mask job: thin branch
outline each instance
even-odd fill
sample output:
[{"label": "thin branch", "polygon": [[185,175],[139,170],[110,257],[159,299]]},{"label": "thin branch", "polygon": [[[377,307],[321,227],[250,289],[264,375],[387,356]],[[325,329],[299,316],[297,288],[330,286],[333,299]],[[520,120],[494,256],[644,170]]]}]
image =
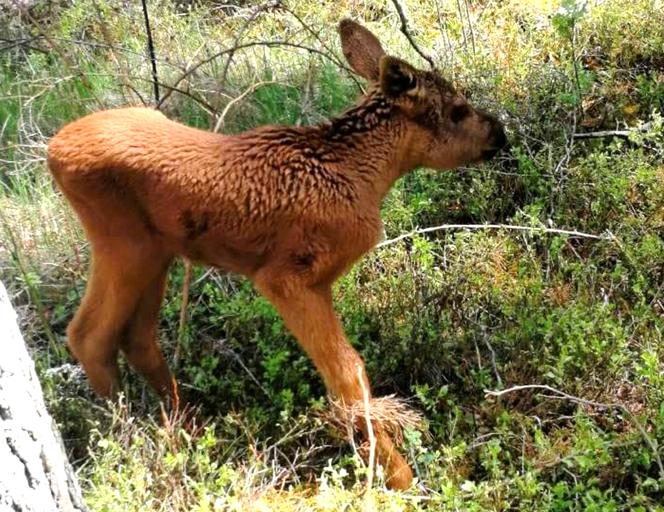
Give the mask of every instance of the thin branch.
[{"label": "thin branch", "polygon": [[135,94],[138,98],[143,106],[147,108],[148,104],[142,94],[132,85],[127,82],[124,82],[119,84],[124,87],[125,87]]},{"label": "thin branch", "polygon": [[[300,49],[317,54],[329,60],[338,65],[335,59],[323,51],[308,46],[281,40],[273,41],[258,41],[242,44],[219,51],[210,56],[187,68],[179,78],[175,82],[171,89],[180,92],[176,88],[180,83],[202,66],[209,63],[223,55],[236,52],[238,50],[258,46],[275,47],[282,46]],[[158,109],[170,95],[166,92],[157,105]],[[161,85],[164,86],[163,82]]]},{"label": "thin branch", "polygon": [[[466,18],[468,25],[468,29],[470,36],[471,45],[474,58],[476,56],[475,37],[472,22],[469,11],[468,0],[465,0],[464,3]],[[460,18],[463,19],[463,15],[460,11]]]},{"label": "thin branch", "polygon": [[603,409],[617,409],[624,413],[639,431],[644,440],[651,450],[659,469],[660,478],[664,479],[664,465],[660,455],[657,441],[648,434],[642,424],[630,410],[624,405],[620,403],[604,403],[585,399],[571,395],[547,385],[534,384],[528,385],[518,385],[502,390],[484,390],[485,396],[500,397],[509,393],[533,389],[546,391],[554,395],[540,395],[546,398],[557,399],[564,399],[578,404],[590,406]]},{"label": "thin branch", "polygon": [[371,499],[373,494],[371,494],[373,483],[375,462],[376,446],[376,440],[370,414],[370,401],[369,392],[366,387],[362,365],[358,365],[357,368],[359,382],[362,390],[364,410],[364,417],[366,424],[367,432],[367,436],[369,440],[369,456],[365,497],[366,510],[373,510]]},{"label": "thin branch", "polygon": [[[166,89],[171,93],[176,92],[190,98],[195,102],[209,114],[214,116],[215,112],[215,108],[205,100],[185,90],[159,82],[160,86]],[[153,81],[144,77],[131,75],[127,75],[123,78],[142,81]],[[118,77],[121,75],[108,73],[106,74],[94,73],[87,76],[103,76]],[[158,110],[166,97],[166,93],[162,98],[160,103],[156,107]]]},{"label": "thin branch", "polygon": [[271,397],[271,393],[266,389],[251,371],[244,363],[240,355],[238,354],[229,347],[226,347],[225,344],[226,340],[222,339],[217,342],[217,347],[220,352],[225,355],[227,354],[233,357],[241,367],[247,374],[252,381],[258,386],[267,398]]},{"label": "thin branch", "polygon": [[[188,97],[194,101],[210,115],[215,115],[215,108],[203,99],[185,90],[160,82],[159,85],[171,92],[176,92]],[[121,75],[117,73],[89,73],[82,76],[91,77],[104,77],[123,78],[146,82],[152,82],[152,80],[141,76],[131,75]],[[77,76],[67,77],[67,79],[78,77],[82,75],[75,75]],[[162,98],[160,105],[162,104],[166,96],[165,94]],[[123,82],[118,85],[122,86],[126,86],[127,84]]]},{"label": "thin branch", "polygon": [[275,81],[262,81],[254,84],[248,88],[242,93],[238,96],[230,101],[225,107],[221,114],[220,114],[213,130],[214,133],[218,133],[225,125],[225,119],[231,107],[240,101],[260,87],[267,85],[279,83]]},{"label": "thin branch", "polygon": [[484,333],[483,339],[485,344],[489,350],[491,355],[491,361],[494,372],[498,385],[502,387],[503,383],[497,367],[496,354],[491,344],[488,339],[487,333]]},{"label": "thin branch", "polygon": [[333,60],[338,67],[348,72],[350,78],[364,94],[364,89],[356,77],[357,77],[354,71],[347,67],[341,59],[337,58],[334,52],[328,46],[325,41],[320,35],[320,33],[311,28],[297,13],[287,7],[283,7],[283,10],[295,18],[301,26],[311,34],[312,34],[328,54],[329,56],[334,57]]},{"label": "thin branch", "polygon": [[150,57],[152,70],[153,82],[155,101],[157,108],[159,108],[160,102],[159,86],[156,63],[155,53],[147,6],[146,4],[146,0],[142,0],[142,6],[144,17],[145,26],[147,38],[148,49]]},{"label": "thin branch", "polygon": [[416,229],[392,239],[386,240],[375,246],[379,248],[394,244],[404,239],[420,234],[444,230],[477,230],[494,229],[498,230],[502,229],[538,233],[564,234],[572,237],[605,240],[610,240],[614,239],[608,234],[597,235],[578,231],[553,228],[537,227],[515,225],[503,224],[446,224],[432,227]]},{"label": "thin branch", "polygon": [[[27,8],[19,6],[22,12],[39,33],[39,35],[45,39],[51,49],[56,53],[57,53],[64,65],[70,73],[77,74],[80,78],[81,83],[88,91],[102,109],[107,107],[104,104],[95,92],[94,88],[88,79],[88,76],[80,70],[80,68],[60,46],[58,46],[37,20],[33,17]],[[78,74],[74,72],[78,70]]]},{"label": "thin branch", "polygon": [[[236,35],[233,43],[233,47],[237,47],[249,27],[262,13],[267,12],[271,9],[281,8],[281,4],[280,0],[268,2],[262,5],[257,6],[254,11],[246,20],[242,27],[238,30],[236,30]],[[230,52],[228,56],[227,60],[222,72],[221,77],[220,84],[225,86],[228,73],[234,56],[234,52]]]},{"label": "thin branch", "polygon": [[[132,55],[144,59],[148,59],[151,57],[145,55],[145,53],[132,50],[121,46],[113,45],[107,42],[91,41],[69,38],[51,36],[51,39],[61,42],[90,48],[94,49],[99,48],[104,49],[108,49],[125,54]],[[165,58],[161,58],[155,55],[155,61],[159,63],[162,67],[167,66],[174,68],[182,69],[181,67]]]},{"label": "thin branch", "polygon": [[0,52],[10,50],[14,48],[23,46],[31,50],[43,53],[48,54],[48,50],[29,44],[41,38],[41,35],[38,35],[27,38],[14,40],[2,37],[0,37],[0,41],[8,44],[4,46],[0,46]]},{"label": "thin branch", "polygon": [[409,31],[408,26],[408,22],[406,17],[402,6],[400,0],[392,0],[401,22],[400,30],[406,37],[411,45],[418,54],[430,64],[431,68],[435,68],[435,64],[432,58],[422,50],[420,48],[414,40]]}]

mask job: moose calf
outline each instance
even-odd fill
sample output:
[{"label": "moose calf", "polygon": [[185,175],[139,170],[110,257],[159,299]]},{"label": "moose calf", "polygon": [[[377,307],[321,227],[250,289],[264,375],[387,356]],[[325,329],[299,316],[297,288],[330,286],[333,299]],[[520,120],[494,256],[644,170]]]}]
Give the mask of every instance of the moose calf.
[{"label": "moose calf", "polygon": [[[503,128],[495,118],[475,108],[435,71],[422,71],[397,58],[386,55],[376,37],[360,24],[345,19],[339,26],[343,52],[351,68],[371,84],[367,93],[339,117],[315,127],[264,126],[231,136],[209,133],[179,124],[150,108],[124,108],[94,113],[69,124],[53,137],[48,147],[48,167],[82,223],[91,246],[92,260],[86,294],[67,331],[69,349],[82,365],[93,388],[102,396],[112,396],[118,382],[118,352],[164,397],[178,405],[177,386],[156,341],[157,320],[169,265],[177,255],[247,276],[276,309],[320,373],[330,394],[347,404],[363,399],[363,388],[369,389],[362,359],[349,344],[333,307],[331,285],[379,241],[382,231],[380,203],[397,179],[418,166],[445,169],[490,158],[507,143]],[[389,487],[403,489],[411,485],[412,471],[379,423],[375,428],[378,461],[384,466]]]}]

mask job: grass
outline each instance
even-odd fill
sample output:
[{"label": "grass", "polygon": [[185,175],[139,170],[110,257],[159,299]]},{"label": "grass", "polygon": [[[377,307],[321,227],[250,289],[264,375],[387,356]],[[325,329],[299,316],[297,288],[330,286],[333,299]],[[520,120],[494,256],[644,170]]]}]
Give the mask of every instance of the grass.
[{"label": "grass", "polygon": [[[243,279],[196,267],[177,377],[190,401],[198,407],[195,425],[180,417],[161,425],[159,404],[140,379],[125,370],[123,401],[110,405],[93,396],[83,376],[63,350],[64,332],[84,290],[88,253],[78,222],[53,185],[44,167],[45,142],[63,123],[96,109],[150,100],[152,93],[139,7],[112,1],[85,0],[71,4],[39,3],[28,15],[2,12],[0,31],[11,39],[31,40],[0,51],[0,272],[14,302],[44,388],[47,404],[59,425],[91,510],[630,510],[662,510],[664,482],[659,467],[664,439],[664,135],[660,111],[664,104],[663,9],[657,0],[617,1],[406,2],[415,39],[477,104],[500,114],[510,131],[511,154],[490,164],[445,172],[421,169],[402,179],[385,200],[383,215],[388,239],[422,226],[501,223],[538,227],[553,226],[606,236],[598,240],[540,232],[439,230],[374,250],[337,285],[334,297],[350,339],[362,354],[378,395],[397,393],[426,416],[427,432],[407,431],[404,450],[417,472],[418,484],[404,494],[385,490],[380,472],[373,488],[366,491],[367,468],[355,448],[323,418],[328,407],[321,381],[270,305]],[[164,103],[165,113],[188,124],[211,129],[228,105],[222,129],[230,134],[264,123],[315,124],[343,110],[361,91],[343,68],[334,27],[342,14],[366,21],[391,52],[424,66],[402,35],[392,6],[365,2],[286,3],[286,9],[258,11],[254,2],[225,8],[212,1],[185,6],[159,0],[150,3],[161,82],[174,85],[185,68],[237,43],[285,41],[315,50],[258,44],[212,60],[180,82]],[[183,267],[178,263],[172,270],[161,318],[162,347],[171,359],[178,333]],[[618,128],[633,130],[628,138],[572,139],[572,133]],[[546,385],[581,399],[564,399],[538,387],[515,390],[496,398],[485,392],[529,384]]]}]

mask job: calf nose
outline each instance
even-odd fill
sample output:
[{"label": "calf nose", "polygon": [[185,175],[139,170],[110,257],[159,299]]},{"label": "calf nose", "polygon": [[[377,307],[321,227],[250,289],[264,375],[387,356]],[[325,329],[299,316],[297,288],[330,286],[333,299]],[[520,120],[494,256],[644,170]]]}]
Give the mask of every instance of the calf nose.
[{"label": "calf nose", "polygon": [[501,123],[495,121],[492,127],[492,146],[498,150],[502,149],[507,146],[508,141],[503,127]]},{"label": "calf nose", "polygon": [[488,116],[489,118],[490,127],[489,144],[491,149],[499,150],[503,148],[507,145],[507,138],[505,134],[503,125],[496,118],[492,116]]},{"label": "calf nose", "polygon": [[482,153],[482,159],[486,161],[492,158],[502,149],[507,146],[508,143],[507,138],[502,125],[498,120],[491,116],[489,116],[490,130],[486,148]]}]

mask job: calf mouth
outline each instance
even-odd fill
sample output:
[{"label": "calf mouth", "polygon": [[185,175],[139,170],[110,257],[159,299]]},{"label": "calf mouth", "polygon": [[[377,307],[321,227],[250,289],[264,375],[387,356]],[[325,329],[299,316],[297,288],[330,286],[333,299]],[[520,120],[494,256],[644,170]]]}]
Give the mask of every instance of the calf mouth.
[{"label": "calf mouth", "polygon": [[495,157],[498,152],[499,152],[501,148],[495,147],[497,148],[492,148],[485,150],[482,152],[480,160],[482,161],[486,161],[490,160]]},{"label": "calf mouth", "polygon": [[496,123],[493,134],[491,147],[482,151],[481,156],[481,160],[486,161],[490,160],[496,156],[496,154],[508,146],[508,141],[504,131],[500,124]]}]

